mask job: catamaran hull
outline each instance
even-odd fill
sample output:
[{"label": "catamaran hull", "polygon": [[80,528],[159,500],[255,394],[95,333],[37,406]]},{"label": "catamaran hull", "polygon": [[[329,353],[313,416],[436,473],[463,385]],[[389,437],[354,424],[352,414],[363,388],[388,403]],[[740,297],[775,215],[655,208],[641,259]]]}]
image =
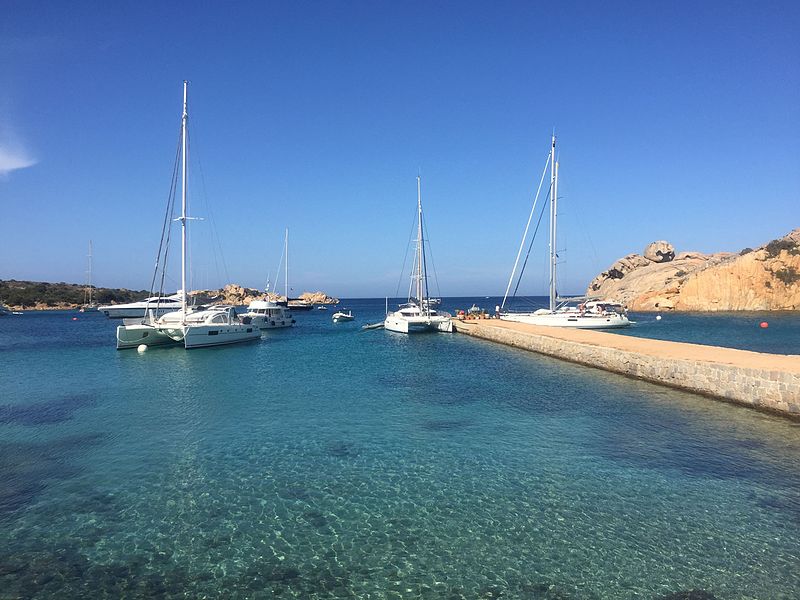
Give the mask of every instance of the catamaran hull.
[{"label": "catamaran hull", "polygon": [[117,350],[137,348],[141,345],[153,346],[171,345],[177,343],[173,339],[153,326],[142,324],[135,324],[131,325],[122,325],[117,327]]},{"label": "catamaran hull", "polygon": [[623,328],[630,325],[629,319],[623,315],[594,315],[590,316],[574,314],[517,314],[510,313],[499,316],[501,320],[523,323],[540,326],[591,329],[608,329]]},{"label": "catamaran hull", "polygon": [[400,318],[389,316],[384,323],[384,329],[399,333],[444,332],[452,332],[452,322],[449,318],[443,319],[411,318]]},{"label": "catamaran hull", "polygon": [[251,325],[194,325],[181,328],[165,328],[160,330],[171,339],[182,343],[186,349],[190,349],[224,345],[257,340],[261,338],[261,333],[258,327]]}]

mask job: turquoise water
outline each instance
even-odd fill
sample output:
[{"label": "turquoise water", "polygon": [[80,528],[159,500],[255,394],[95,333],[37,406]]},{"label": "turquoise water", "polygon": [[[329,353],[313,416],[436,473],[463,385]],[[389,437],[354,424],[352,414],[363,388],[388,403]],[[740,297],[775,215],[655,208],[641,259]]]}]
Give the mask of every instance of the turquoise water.
[{"label": "turquoise water", "polygon": [[177,348],[152,349],[143,354],[114,351],[114,324],[99,315],[36,313],[0,319],[0,598],[543,598],[552,599],[659,598],[790,599],[800,588],[800,427],[780,418],[457,335],[404,336],[381,331],[360,332],[359,325],[380,319],[384,301],[347,301],[359,320],[333,326],[330,311],[299,312],[294,330],[273,332],[263,341],[234,347],[188,351]]}]

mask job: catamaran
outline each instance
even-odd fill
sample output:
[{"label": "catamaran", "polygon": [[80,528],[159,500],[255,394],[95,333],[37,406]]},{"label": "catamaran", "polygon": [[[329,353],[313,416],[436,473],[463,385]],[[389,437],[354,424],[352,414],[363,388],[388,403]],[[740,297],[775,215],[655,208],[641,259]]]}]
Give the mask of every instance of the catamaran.
[{"label": "catamaran", "polygon": [[[181,309],[159,316],[151,312],[138,322],[127,322],[117,328],[117,349],[133,348],[142,345],[148,346],[181,343],[186,349],[222,345],[255,340],[261,337],[260,329],[252,324],[249,318],[239,318],[233,306],[187,307],[186,294],[181,294]],[[188,82],[184,81],[183,92],[183,108],[181,122],[181,155],[182,201],[181,216],[177,219],[181,224],[181,279],[182,289],[186,291],[187,255],[187,221],[191,218],[187,216],[187,124],[188,120],[187,99]]]},{"label": "catamaran", "polygon": [[[560,298],[557,293],[557,258],[556,241],[557,225],[558,174],[559,164],[556,158],[556,136],[552,135],[551,147],[539,185],[506,291],[498,313],[501,320],[512,321],[544,326],[569,327],[588,329],[606,329],[628,327],[630,324],[625,307],[617,302],[586,297],[574,298]],[[548,163],[550,168],[550,182],[549,273],[549,307],[530,312],[513,312],[505,309],[506,304],[519,262],[547,169]]]},{"label": "catamaran", "polygon": [[399,310],[387,313],[384,323],[384,329],[400,333],[407,333],[429,331],[452,332],[453,327],[450,313],[437,311],[431,307],[435,302],[428,298],[427,266],[424,235],[420,177],[417,176],[417,211],[418,215],[417,224],[417,236],[414,263],[412,270],[412,280],[409,287],[408,302],[399,305]]}]

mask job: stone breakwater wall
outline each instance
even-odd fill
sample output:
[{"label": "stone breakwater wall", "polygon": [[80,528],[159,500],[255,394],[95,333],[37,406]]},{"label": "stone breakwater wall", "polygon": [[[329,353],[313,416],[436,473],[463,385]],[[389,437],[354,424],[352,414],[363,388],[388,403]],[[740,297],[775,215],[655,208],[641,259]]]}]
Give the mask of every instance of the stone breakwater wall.
[{"label": "stone breakwater wall", "polygon": [[601,332],[544,328],[548,331],[542,334],[541,327],[492,320],[486,321],[456,322],[456,331],[476,337],[648,381],[800,419],[800,356],[773,355],[732,349],[630,337]]}]

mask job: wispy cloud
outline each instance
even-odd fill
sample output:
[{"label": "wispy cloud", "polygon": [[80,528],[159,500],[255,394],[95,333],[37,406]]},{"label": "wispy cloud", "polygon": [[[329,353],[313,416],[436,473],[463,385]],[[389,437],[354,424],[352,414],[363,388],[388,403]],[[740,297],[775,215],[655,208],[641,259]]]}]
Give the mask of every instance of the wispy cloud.
[{"label": "wispy cloud", "polygon": [[19,146],[10,144],[0,141],[0,177],[4,177],[13,171],[35,165],[38,161],[29,155],[29,153]]}]

